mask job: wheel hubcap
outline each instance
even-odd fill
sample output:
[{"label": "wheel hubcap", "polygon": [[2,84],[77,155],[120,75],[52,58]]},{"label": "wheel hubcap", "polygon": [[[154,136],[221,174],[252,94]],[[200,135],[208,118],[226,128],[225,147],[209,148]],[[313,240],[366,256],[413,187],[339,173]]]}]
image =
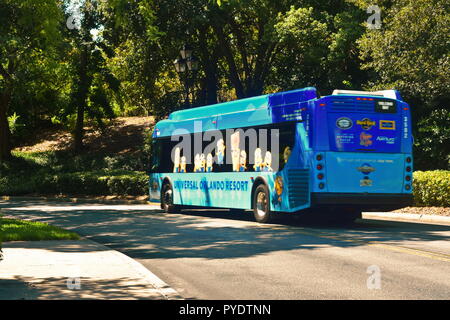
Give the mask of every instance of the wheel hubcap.
[{"label": "wheel hubcap", "polygon": [[257,196],[256,207],[257,214],[260,216],[264,216],[266,214],[267,210],[267,200],[266,196],[264,192],[259,192]]},{"label": "wheel hubcap", "polygon": [[164,194],[164,204],[167,206],[171,205],[172,201],[172,190],[168,189],[170,190],[166,190]]}]

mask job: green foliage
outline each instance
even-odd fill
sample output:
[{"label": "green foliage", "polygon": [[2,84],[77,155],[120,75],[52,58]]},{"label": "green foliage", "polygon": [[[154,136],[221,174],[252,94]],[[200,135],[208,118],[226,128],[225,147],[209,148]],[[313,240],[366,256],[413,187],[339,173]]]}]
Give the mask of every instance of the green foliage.
[{"label": "green foliage", "polygon": [[60,194],[67,195],[118,195],[122,196],[126,195],[139,196],[146,195],[148,190],[148,176],[145,172],[127,171],[94,171],[82,172],[56,173],[43,170],[34,173],[30,173],[26,176],[13,174],[0,177],[0,195],[8,195],[12,196],[17,195],[37,194],[42,195],[56,195]]},{"label": "green foliage", "polygon": [[450,67],[450,9],[448,0],[399,0],[382,11],[383,24],[380,30],[368,30],[360,40],[361,57],[365,60],[364,68],[375,70],[377,77],[370,82],[375,88],[392,87],[401,91],[404,97],[409,98],[419,99],[419,103],[412,106],[418,109],[424,108],[433,108],[440,103],[450,103],[450,75],[448,71]]},{"label": "green foliage", "polygon": [[438,110],[433,110],[429,116],[423,119],[417,124],[418,130],[415,143],[415,167],[419,169],[425,168],[450,169],[450,128],[449,124],[450,116],[450,110],[442,109],[436,109]]},{"label": "green foliage", "polygon": [[[376,3],[381,9],[381,29],[370,30],[365,24],[369,15],[366,10],[374,2],[369,0],[231,0],[155,1],[151,0],[71,1],[36,0],[19,1],[2,0],[0,6],[0,162],[8,157],[10,147],[41,129],[52,125],[70,129],[82,147],[83,125],[86,121],[94,122],[103,130],[109,120],[118,115],[136,116],[143,115],[162,119],[170,112],[182,108],[185,100],[185,82],[191,89],[190,99],[195,106],[307,86],[316,86],[323,95],[335,89],[398,89],[413,111],[416,169],[448,168],[449,157],[448,126],[449,113],[445,111],[450,103],[450,8],[447,0],[380,0]],[[199,60],[199,70],[188,75],[176,73],[173,63],[183,44],[189,44]],[[95,165],[96,170],[108,170],[112,167],[134,168],[145,171],[142,159],[137,159],[134,164],[117,156],[111,160],[101,155],[104,167]],[[76,2],[80,8],[79,28],[69,29],[66,23]],[[68,160],[57,165],[72,172],[71,166],[76,160]],[[9,141],[9,130],[12,134],[12,145]]]},{"label": "green foliage", "polygon": [[53,226],[46,224],[47,223],[29,221],[14,219],[8,219],[0,217],[0,241],[8,242],[9,241],[31,241],[54,240],[79,240],[80,238],[78,234]]},{"label": "green foliage", "polygon": [[14,111],[14,114],[9,117],[8,118],[8,122],[10,131],[12,134],[16,134],[21,131],[22,128],[26,126],[18,121],[20,117]]},{"label": "green foliage", "polygon": [[437,206],[450,207],[450,171],[438,170],[434,171],[415,171],[413,177],[413,188],[415,205],[422,206]]},{"label": "green foliage", "polygon": [[144,170],[140,160],[129,156],[112,156],[98,154],[76,155],[66,152],[51,152],[21,153],[15,152],[13,161],[0,164],[0,195],[50,194],[107,195],[130,195],[137,196],[147,194],[148,175]]}]

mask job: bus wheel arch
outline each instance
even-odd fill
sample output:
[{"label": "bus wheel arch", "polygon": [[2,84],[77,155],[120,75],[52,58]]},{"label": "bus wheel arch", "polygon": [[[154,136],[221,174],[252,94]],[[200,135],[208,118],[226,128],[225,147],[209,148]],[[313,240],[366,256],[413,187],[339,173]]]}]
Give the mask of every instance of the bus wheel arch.
[{"label": "bus wheel arch", "polygon": [[179,212],[180,208],[179,206],[173,204],[173,187],[171,182],[169,178],[165,177],[167,178],[164,178],[161,187],[161,194],[160,192],[161,199],[160,204],[161,202],[161,209],[162,209],[167,213],[172,213]]},{"label": "bus wheel arch", "polygon": [[255,192],[257,187],[262,184],[266,185],[266,187],[268,186],[267,183],[266,179],[265,179],[262,177],[257,177],[253,183],[251,193],[251,200],[250,198],[251,204],[251,209],[255,208],[254,207],[253,199],[254,199]]},{"label": "bus wheel arch", "polygon": [[264,178],[258,177],[255,181],[252,188],[251,197],[251,207],[253,210],[254,216],[256,221],[262,223],[266,223],[270,222],[273,218],[273,214],[270,209],[270,194],[268,185]]}]

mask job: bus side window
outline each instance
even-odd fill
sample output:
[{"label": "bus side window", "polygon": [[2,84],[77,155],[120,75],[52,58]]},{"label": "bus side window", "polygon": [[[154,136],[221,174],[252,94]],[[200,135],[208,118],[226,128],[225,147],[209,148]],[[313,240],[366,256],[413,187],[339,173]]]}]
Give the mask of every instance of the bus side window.
[{"label": "bus side window", "polygon": [[160,166],[161,146],[161,141],[156,139],[152,141],[152,148],[151,165],[150,172],[155,173],[160,172]]},{"label": "bus side window", "polygon": [[279,143],[280,147],[279,152],[279,170],[282,170],[290,158],[295,141],[295,126],[291,125],[287,125],[289,126],[283,126],[280,128]]},{"label": "bus side window", "polygon": [[164,138],[160,140],[159,157],[159,164],[160,172],[167,173],[173,172],[173,162],[171,157],[172,155],[172,150],[173,144],[170,139],[171,138]]}]

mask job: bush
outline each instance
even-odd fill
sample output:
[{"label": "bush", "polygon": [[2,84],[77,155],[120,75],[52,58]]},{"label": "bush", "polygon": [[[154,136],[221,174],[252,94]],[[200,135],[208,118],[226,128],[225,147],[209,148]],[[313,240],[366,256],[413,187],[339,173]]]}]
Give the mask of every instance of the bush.
[{"label": "bush", "polygon": [[48,194],[91,195],[130,195],[135,196],[146,195],[148,192],[148,176],[145,172],[125,171],[106,171],[59,173],[50,173],[46,171],[41,171],[29,176],[19,175],[9,175],[0,178],[0,195]]},{"label": "bush", "polygon": [[437,170],[435,171],[418,171],[414,172],[413,186],[414,192],[414,201],[416,206],[437,206],[450,207],[450,171]]}]

